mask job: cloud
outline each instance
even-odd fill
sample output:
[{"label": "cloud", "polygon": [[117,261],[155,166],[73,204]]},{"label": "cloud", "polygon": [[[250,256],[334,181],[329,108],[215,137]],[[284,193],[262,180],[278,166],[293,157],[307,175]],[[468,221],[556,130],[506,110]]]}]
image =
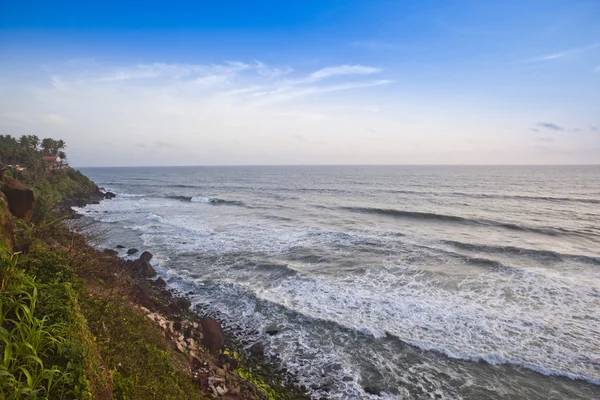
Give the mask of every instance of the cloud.
[{"label": "cloud", "polygon": [[316,82],[324,79],[338,76],[357,75],[363,75],[376,73],[382,71],[378,68],[368,66],[358,65],[341,65],[339,66],[327,67],[319,70],[312,73],[306,78],[306,82]]},{"label": "cloud", "polygon": [[591,131],[596,132],[600,132],[600,126],[594,126],[592,125],[589,127]]},{"label": "cloud", "polygon": [[537,124],[536,125],[536,126],[547,129],[557,131],[563,131],[566,129],[562,127],[553,123],[547,122],[541,122]]},{"label": "cloud", "polygon": [[600,65],[596,66],[593,70],[594,73],[600,73]]},{"label": "cloud", "polygon": [[590,45],[582,47],[574,48],[560,52],[552,53],[536,57],[530,59],[525,61],[525,63],[529,63],[549,61],[563,58],[598,47],[600,45],[599,43],[595,43]]}]

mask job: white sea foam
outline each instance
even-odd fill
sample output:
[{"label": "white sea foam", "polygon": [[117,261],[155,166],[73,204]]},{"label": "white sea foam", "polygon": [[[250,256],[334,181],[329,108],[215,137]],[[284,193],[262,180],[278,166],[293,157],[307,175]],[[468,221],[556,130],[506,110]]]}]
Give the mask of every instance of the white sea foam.
[{"label": "white sea foam", "polygon": [[[321,221],[322,215],[316,212],[307,219],[262,219],[239,207],[200,207],[191,203],[210,203],[211,198],[195,197],[190,201],[120,197],[78,211],[97,220],[124,225],[138,232],[145,244],[156,256],[170,255],[172,262],[160,262],[157,271],[184,292],[195,291],[194,300],[233,323],[240,322],[261,332],[272,323],[283,329],[279,335],[262,337],[271,353],[278,354],[289,369],[297,373],[303,383],[313,386],[313,394],[337,398],[397,398],[403,394],[371,396],[364,392],[365,370],[361,370],[362,360],[388,380],[389,387],[411,387],[424,396],[442,395],[446,398],[460,398],[460,389],[443,381],[459,382],[464,387],[479,385],[500,394],[507,387],[494,376],[483,379],[478,375],[485,366],[461,360],[517,365],[549,375],[559,375],[600,384],[600,297],[592,264],[569,258],[556,267],[556,261],[513,252],[487,252],[440,244],[440,237],[456,233],[444,225],[425,239],[420,226],[402,226],[402,232],[382,218],[372,225],[354,221]],[[520,232],[483,242],[506,241],[502,246],[519,246]],[[565,242],[564,248],[547,247],[574,254],[577,245]],[[468,231],[452,240],[481,240]],[[333,384],[330,393],[318,388],[323,383]],[[544,248],[535,240],[526,244],[533,249]],[[511,377],[527,376],[525,372],[513,370]],[[562,243],[560,238],[548,238],[548,243]]]}]

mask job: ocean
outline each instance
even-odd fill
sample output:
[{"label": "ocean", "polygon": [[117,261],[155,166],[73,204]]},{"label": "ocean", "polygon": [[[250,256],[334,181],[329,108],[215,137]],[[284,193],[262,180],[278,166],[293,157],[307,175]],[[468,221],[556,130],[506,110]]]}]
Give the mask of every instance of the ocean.
[{"label": "ocean", "polygon": [[261,340],[270,356],[290,371],[318,397],[337,399],[589,399],[600,398],[600,166],[242,166],[232,167],[82,168],[83,173],[118,197],[77,210],[105,233],[96,245],[113,248],[120,245],[152,251],[156,269],[172,288],[187,295],[198,308],[223,320],[227,329],[249,343]]}]

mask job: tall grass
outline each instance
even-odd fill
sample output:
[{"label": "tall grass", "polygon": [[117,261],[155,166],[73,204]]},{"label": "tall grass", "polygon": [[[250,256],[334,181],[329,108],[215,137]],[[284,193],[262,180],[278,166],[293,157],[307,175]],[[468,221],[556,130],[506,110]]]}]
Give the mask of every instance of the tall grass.
[{"label": "tall grass", "polygon": [[2,289],[0,296],[0,397],[8,399],[39,398],[47,398],[54,388],[69,378],[69,373],[61,371],[57,366],[46,366],[44,360],[52,357],[55,352],[60,352],[65,340],[64,336],[60,335],[61,328],[56,324],[49,324],[46,317],[40,318],[34,316],[39,296],[35,281],[16,269],[17,257],[0,247],[2,279]]}]

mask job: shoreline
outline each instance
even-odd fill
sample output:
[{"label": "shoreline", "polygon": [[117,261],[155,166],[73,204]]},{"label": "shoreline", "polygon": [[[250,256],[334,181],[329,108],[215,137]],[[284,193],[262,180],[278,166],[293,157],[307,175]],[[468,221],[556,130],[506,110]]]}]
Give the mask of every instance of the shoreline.
[{"label": "shoreline", "polygon": [[[43,391],[52,397],[57,389],[66,398],[111,400],[115,398],[142,399],[197,399],[215,398],[238,399],[311,399],[308,391],[286,370],[266,356],[262,343],[247,344],[222,329],[221,322],[204,314],[183,295],[168,287],[149,262],[153,256],[147,251],[134,251],[137,260],[124,260],[114,249],[103,249],[93,246],[94,223],[86,227],[76,224],[81,215],[72,208],[111,200],[116,194],[101,189],[86,176],[70,168],[65,168],[34,179],[25,175],[0,176],[0,254],[2,262],[0,300],[33,302],[29,306],[33,312],[38,294],[45,299],[38,308],[34,318],[47,322],[52,333],[74,350],[67,352],[53,348],[57,342],[46,342],[43,354],[55,354],[61,360],[50,359],[45,355],[38,361],[54,365],[51,374],[60,374],[62,389],[52,384],[52,378],[41,378],[35,391]],[[16,360],[8,375],[11,380],[8,386],[0,384],[0,398],[24,384],[30,385],[31,379],[23,374],[24,368],[39,368],[26,356]],[[3,314],[3,328],[20,329],[20,323]],[[21,345],[17,337],[0,341],[0,349]]]},{"label": "shoreline", "polygon": [[[255,398],[278,399],[311,399],[306,387],[299,385],[297,378],[276,362],[268,357],[261,341],[245,344],[246,340],[233,334],[227,329],[223,329],[224,321],[202,313],[202,307],[193,307],[189,299],[178,292],[177,288],[168,285],[149,262],[153,256],[148,250],[128,249],[137,251],[129,255],[141,255],[137,260],[128,259],[120,256],[117,250],[93,246],[85,240],[86,245],[108,259],[113,266],[112,274],[126,272],[132,282],[129,300],[144,316],[158,325],[172,348],[190,358],[190,371],[195,381],[201,388],[214,396],[239,396],[243,399]],[[98,187],[99,191],[90,196],[68,198],[61,203],[60,210],[71,220],[77,220],[84,216],[71,207],[84,207],[90,204],[97,204],[101,201],[109,201],[117,195]],[[124,250],[128,247],[121,244],[117,247]],[[208,356],[201,348],[209,349]],[[233,383],[233,387],[226,387],[228,383]],[[274,392],[273,385],[279,390]],[[149,255],[150,259],[143,259]],[[323,400],[327,397],[318,397]]]}]

